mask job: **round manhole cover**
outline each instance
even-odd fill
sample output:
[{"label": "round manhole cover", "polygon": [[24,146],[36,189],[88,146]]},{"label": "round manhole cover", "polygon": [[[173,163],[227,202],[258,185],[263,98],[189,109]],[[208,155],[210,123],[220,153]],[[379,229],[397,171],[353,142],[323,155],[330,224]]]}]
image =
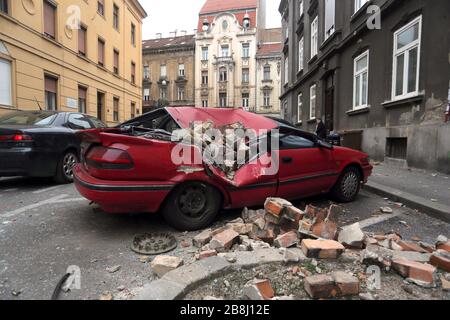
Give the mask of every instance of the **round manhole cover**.
[{"label": "round manhole cover", "polygon": [[135,237],[131,246],[131,249],[135,252],[146,255],[156,255],[171,251],[177,247],[177,242],[174,236],[170,234],[166,233],[146,233],[144,234],[135,236]]}]

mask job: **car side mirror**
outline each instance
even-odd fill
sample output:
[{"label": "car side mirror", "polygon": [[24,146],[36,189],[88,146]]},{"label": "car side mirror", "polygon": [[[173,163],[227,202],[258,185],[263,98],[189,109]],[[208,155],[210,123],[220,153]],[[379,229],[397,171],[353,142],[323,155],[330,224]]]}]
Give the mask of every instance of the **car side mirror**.
[{"label": "car side mirror", "polygon": [[333,145],[329,143],[319,139],[318,138],[317,143],[318,147],[320,148],[329,149],[327,150],[332,150],[334,149]]}]

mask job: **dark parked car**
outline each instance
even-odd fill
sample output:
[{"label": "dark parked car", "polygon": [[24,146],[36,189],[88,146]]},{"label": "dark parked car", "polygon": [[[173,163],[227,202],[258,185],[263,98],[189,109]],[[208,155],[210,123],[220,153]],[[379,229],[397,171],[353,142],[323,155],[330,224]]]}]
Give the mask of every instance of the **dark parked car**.
[{"label": "dark parked car", "polygon": [[0,116],[0,176],[54,177],[55,181],[59,183],[69,183],[73,181],[73,166],[78,162],[80,151],[80,139],[74,134],[79,130],[101,128],[106,127],[104,123],[97,119],[88,115],[75,112],[37,111],[13,111]]}]

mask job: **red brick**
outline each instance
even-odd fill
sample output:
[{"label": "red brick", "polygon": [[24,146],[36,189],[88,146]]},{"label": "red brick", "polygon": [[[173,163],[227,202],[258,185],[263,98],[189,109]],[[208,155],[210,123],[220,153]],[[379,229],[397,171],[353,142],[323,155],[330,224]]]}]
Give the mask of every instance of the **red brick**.
[{"label": "red brick", "polygon": [[297,223],[304,218],[305,214],[305,212],[293,206],[289,206],[285,208],[285,212],[284,213],[287,218],[292,221]]},{"label": "red brick", "polygon": [[336,222],[339,216],[342,215],[343,211],[343,209],[341,206],[335,205],[331,205],[328,210],[327,216],[327,220],[330,220]]},{"label": "red brick", "polygon": [[226,229],[226,230],[219,233],[214,236],[209,244],[211,249],[220,252],[226,251],[230,249],[238,240],[239,238],[239,234],[233,230],[231,229]]},{"label": "red brick", "polygon": [[286,233],[277,237],[274,242],[274,246],[278,248],[288,248],[293,246],[297,244],[299,241],[296,231],[292,231],[287,233]]},{"label": "red brick", "polygon": [[450,241],[447,241],[449,242],[438,244],[437,245],[437,249],[439,250],[443,250],[449,252],[450,252]]},{"label": "red brick", "polygon": [[299,228],[299,221],[293,221],[284,217],[282,217],[282,218],[279,225],[281,234],[287,233],[291,231],[297,231]]},{"label": "red brick", "polygon": [[337,236],[337,233],[338,227],[336,223],[332,221],[321,221],[323,222],[316,223],[312,228],[312,233],[318,237],[325,239],[335,240]]},{"label": "red brick", "polygon": [[406,278],[410,278],[410,279],[422,282],[430,285],[434,284],[436,268],[431,265],[412,261],[400,258],[401,259],[393,259],[392,263],[392,267],[401,275]]},{"label": "red brick", "polygon": [[286,207],[292,206],[293,205],[289,202],[283,199],[279,198],[268,198],[265,203],[264,207],[267,213],[271,214],[277,217],[281,217]]},{"label": "red brick", "polygon": [[328,259],[336,259],[342,254],[345,249],[343,245],[338,242],[331,240],[318,240],[304,239],[301,245],[303,253],[309,258]]},{"label": "red brick", "polygon": [[217,251],[213,250],[206,250],[208,251],[204,251],[200,252],[199,257],[200,261],[202,259],[205,259],[213,256],[217,256]]},{"label": "red brick", "polygon": [[211,240],[212,236],[212,234],[211,229],[206,229],[208,230],[205,230],[193,238],[193,245],[199,248],[200,248],[206,244]]},{"label": "red brick", "polygon": [[335,284],[333,277],[330,275],[315,275],[305,278],[304,285],[305,291],[309,294],[311,298],[316,299],[322,299],[338,297],[339,289]]},{"label": "red brick", "polygon": [[303,231],[308,232],[310,232],[313,226],[312,221],[305,219],[307,220],[302,220],[300,223],[300,224],[299,228]]},{"label": "red brick", "polygon": [[339,295],[341,296],[345,296],[358,295],[360,290],[360,284],[359,279],[348,273],[341,271],[336,271],[331,274],[333,278],[335,284],[339,289]]},{"label": "red brick", "polygon": [[447,272],[450,272],[450,254],[446,251],[442,250],[438,250],[431,256],[430,261],[431,264]]},{"label": "red brick", "polygon": [[268,300],[272,299],[275,295],[275,293],[271,285],[269,280],[265,279],[266,280],[260,280],[256,279],[247,283],[244,288],[244,295],[248,298],[252,300]]},{"label": "red brick", "polygon": [[412,242],[409,242],[401,240],[396,243],[401,247],[403,251],[412,251],[422,253],[427,253],[427,251],[423,248],[417,244]]},{"label": "red brick", "polygon": [[273,245],[274,240],[275,238],[274,231],[270,229],[266,229],[268,230],[261,230],[257,232],[255,234],[258,239],[271,245]]},{"label": "red brick", "polygon": [[429,244],[423,242],[419,242],[419,245],[425,250],[429,253],[434,253],[432,252],[436,251],[436,248],[435,247]]}]

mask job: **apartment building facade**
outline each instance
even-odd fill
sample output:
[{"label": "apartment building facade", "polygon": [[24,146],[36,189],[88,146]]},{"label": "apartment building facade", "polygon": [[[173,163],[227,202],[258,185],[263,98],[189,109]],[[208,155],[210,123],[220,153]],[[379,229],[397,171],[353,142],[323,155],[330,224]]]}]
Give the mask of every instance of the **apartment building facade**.
[{"label": "apartment building facade", "polygon": [[450,82],[450,2],[445,0],[428,1],[420,0],[282,0],[279,10],[282,15],[283,38],[282,89],[281,99],[283,117],[305,130],[314,131],[317,117],[324,120],[328,130],[344,133],[350,131],[360,132],[362,137],[362,149],[374,159],[404,165],[450,172],[450,126],[443,121],[445,109],[448,103]]},{"label": "apartment building facade", "polygon": [[195,43],[194,35],[185,35],[166,38],[162,38],[147,40],[143,40],[143,65],[143,109],[145,113],[156,108],[168,105],[175,106],[194,106],[194,100],[195,74],[194,65]]},{"label": "apartment building facade", "polygon": [[142,20],[148,15],[137,0],[101,0],[95,1],[75,0],[71,1],[51,0],[30,0],[26,1],[0,0],[0,112],[11,110],[39,110],[38,104],[44,109],[66,111],[79,111],[99,118],[108,124],[113,125],[138,115],[142,109],[142,90],[141,86],[142,58],[141,36],[142,32]]}]

